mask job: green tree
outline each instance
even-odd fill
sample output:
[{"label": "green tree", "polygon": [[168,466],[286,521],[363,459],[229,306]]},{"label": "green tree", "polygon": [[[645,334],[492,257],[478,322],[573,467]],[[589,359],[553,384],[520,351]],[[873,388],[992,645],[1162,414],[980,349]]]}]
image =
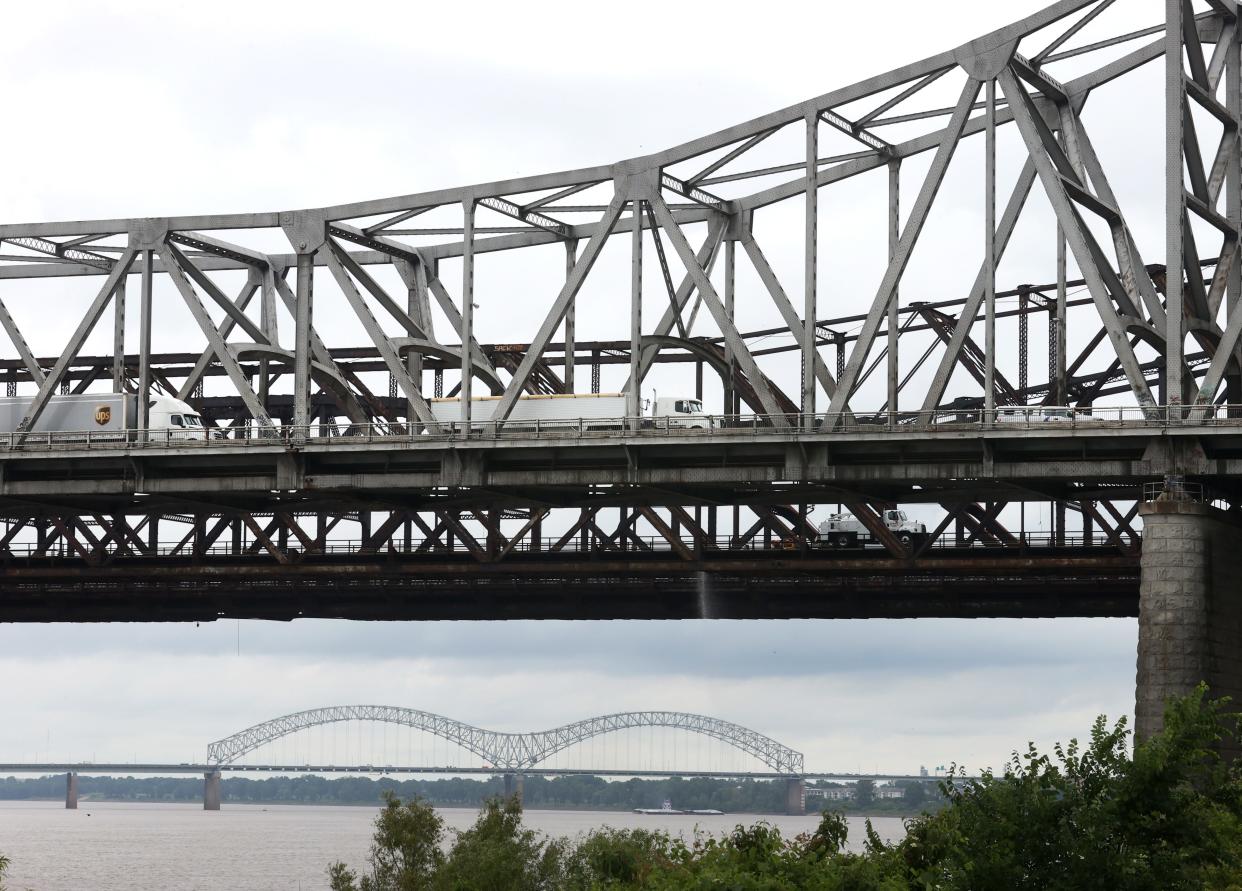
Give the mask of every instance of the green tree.
[{"label": "green tree", "polygon": [[369,859],[372,874],[360,877],[339,861],[328,868],[330,887],[333,891],[415,891],[430,887],[444,860],[442,845],[444,833],[442,819],[425,800],[414,798],[403,805],[390,790],[385,795],[385,806],[375,820],[375,831]]},{"label": "green tree", "polygon": [[666,832],[641,829],[615,829],[606,827],[589,834],[567,853],[564,871],[564,888],[568,891],[586,891],[594,889],[641,887],[653,870],[669,864],[673,843]]},{"label": "green tree", "polygon": [[[472,828],[456,833],[448,856],[439,855],[444,830],[425,802],[403,806],[391,796],[377,823],[371,875],[360,878],[340,863],[328,870],[333,891],[388,891],[394,889],[557,891],[673,891],[726,888],[735,891],[904,891],[1000,889],[1059,891],[1093,888],[1121,891],[1242,890],[1242,765],[1228,765],[1216,754],[1225,740],[1238,737],[1238,716],[1225,714],[1226,700],[1210,702],[1204,687],[1167,705],[1164,732],[1130,749],[1125,720],[1110,727],[1102,717],[1095,722],[1086,746],[1073,741],[1044,755],[1032,747],[1012,758],[1002,773],[966,782],[955,769],[939,787],[948,804],[940,811],[908,821],[905,839],[886,845],[868,822],[861,853],[845,851],[848,826],[841,814],[824,813],[815,832],[788,839],[767,823],[741,826],[722,838],[698,834],[690,843],[661,832],[600,829],[574,844],[549,839],[524,827],[518,801],[489,800]],[[692,784],[682,784],[678,792],[693,794]]]},{"label": "green tree", "polygon": [[457,832],[450,854],[437,875],[436,887],[451,891],[537,891],[559,888],[566,843],[551,839],[522,826],[522,805],[516,797],[505,799],[491,799],[485,803],[475,824],[469,829]]},{"label": "green tree", "polygon": [[860,806],[869,806],[875,802],[875,786],[874,781],[867,779],[861,779],[856,782],[854,800]]},{"label": "green tree", "polygon": [[10,859],[0,854],[0,891],[4,891],[4,877],[7,872],[10,865]]},{"label": "green tree", "polygon": [[1125,719],[1109,728],[1102,716],[1093,725],[1088,745],[1054,746],[1054,756],[1039,753],[1034,747],[1013,756],[1001,777],[985,774],[980,780],[959,785],[952,776],[942,785],[950,806],[936,815],[910,821],[907,838],[893,849],[908,865],[907,877],[915,887],[1041,889],[1107,888],[1140,891],[1160,889],[1242,888],[1242,772],[1223,763],[1216,751],[1219,741],[1237,733],[1237,718],[1224,714],[1225,701],[1207,702],[1205,686],[1167,706],[1164,732],[1138,745],[1129,757]]}]

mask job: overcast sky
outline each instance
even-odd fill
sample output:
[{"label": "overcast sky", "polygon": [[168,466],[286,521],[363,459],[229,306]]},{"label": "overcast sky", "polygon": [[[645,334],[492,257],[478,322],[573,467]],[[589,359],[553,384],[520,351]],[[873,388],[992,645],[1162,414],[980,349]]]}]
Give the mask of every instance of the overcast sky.
[{"label": "overcast sky", "polygon": [[[0,65],[8,126],[0,150],[4,218],[15,221],[284,209],[355,200],[614,161],[663,148],[962,43],[1037,8],[1038,3],[813,4],[812,3],[444,4],[213,3],[209,9],[167,3],[61,3],[16,7],[0,35]],[[421,708],[499,730],[537,729],[608,711],[651,708],[703,712],[753,727],[805,752],[809,769],[913,771],[921,764],[999,765],[1014,747],[1084,735],[1094,715],[1132,712],[1136,625],[1130,620],[981,621],[377,624],[317,622],[155,626],[0,626],[1,761],[52,758],[198,760],[210,741],[265,718],[322,704],[373,702]],[[942,247],[940,265],[913,265],[902,292],[957,297],[974,272],[982,230],[976,209],[949,203],[947,222],[928,237]],[[876,282],[851,269],[854,204],[825,205],[825,291],[843,312],[864,310]],[[51,284],[29,286],[33,299],[13,307],[38,353],[57,352],[70,314],[48,313]],[[532,317],[522,300],[487,300],[498,275],[480,262],[480,339],[503,337],[513,318]],[[1014,254],[1006,285],[1054,279],[1051,238]],[[1101,131],[1100,152],[1137,172],[1162,149]],[[796,268],[801,229],[765,236],[765,250]],[[1114,19],[1138,27],[1160,20],[1160,3],[1128,1]],[[608,312],[585,312],[579,336],[621,336]],[[1131,208],[1143,195],[1121,184],[1117,192]],[[869,199],[883,207],[882,180],[871,180]],[[1011,176],[1020,160],[1002,159],[1002,174]],[[857,276],[871,292],[844,287]]]}]

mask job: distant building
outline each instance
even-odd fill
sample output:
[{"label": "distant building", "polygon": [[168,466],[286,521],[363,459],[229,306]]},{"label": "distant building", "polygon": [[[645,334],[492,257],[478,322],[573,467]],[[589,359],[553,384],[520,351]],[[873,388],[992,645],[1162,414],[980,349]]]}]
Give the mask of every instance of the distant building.
[{"label": "distant building", "polygon": [[904,797],[905,793],[904,788],[891,784],[877,786],[874,790],[874,797],[878,800],[885,800],[900,799]]},{"label": "distant building", "polygon": [[827,800],[848,800],[853,798],[855,791],[853,786],[839,786],[815,787],[808,787],[806,790],[806,797],[811,798],[818,797]]}]

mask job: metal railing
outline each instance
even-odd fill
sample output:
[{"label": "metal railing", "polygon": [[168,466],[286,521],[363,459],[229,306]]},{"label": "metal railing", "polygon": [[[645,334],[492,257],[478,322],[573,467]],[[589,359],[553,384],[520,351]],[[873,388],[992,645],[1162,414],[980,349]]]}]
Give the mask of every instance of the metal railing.
[{"label": "metal railing", "polygon": [[308,444],[345,446],[378,441],[418,442],[517,439],[611,439],[619,437],[732,437],[764,434],[829,433],[904,434],[943,431],[997,432],[1031,430],[1088,430],[1165,428],[1175,426],[1242,427],[1242,405],[1208,406],[1203,418],[1192,418],[1193,406],[1158,407],[1114,406],[1085,409],[1069,407],[1006,407],[993,410],[969,409],[925,412],[875,413],[703,415],[552,419],[509,419],[505,421],[441,422],[435,431],[422,424],[384,421],[338,426],[328,424],[181,428],[147,431],[37,431],[0,433],[0,451],[77,450],[226,447],[240,443],[286,448]]},{"label": "metal railing", "polygon": [[1165,502],[1190,502],[1201,503],[1212,500],[1201,483],[1186,480],[1180,476],[1170,476],[1159,482],[1146,482],[1143,486],[1143,499],[1144,503]]},{"label": "metal railing", "polygon": [[[825,541],[773,538],[770,544],[762,535],[742,543],[729,536],[718,536],[710,540],[680,537],[680,546],[700,557],[755,554],[771,554],[851,557],[861,553],[879,557],[886,553],[882,544],[870,539],[838,549]],[[472,558],[472,551],[460,540],[448,546],[438,539],[411,538],[408,547],[399,535],[377,546],[363,539],[334,539],[307,549],[293,542],[281,551],[288,555],[325,557],[353,555],[451,557]],[[1116,550],[1103,533],[1086,535],[1039,531],[1016,535],[1017,545],[981,540],[960,543],[953,534],[945,534],[928,544],[921,553],[1012,552],[1094,548]],[[677,550],[664,536],[637,535],[604,548],[593,537],[584,543],[579,536],[564,544],[559,537],[525,538],[509,550],[509,558],[592,554],[671,554]],[[261,543],[247,537],[239,548],[229,544],[196,549],[190,541],[159,543],[143,552],[131,544],[124,550],[134,558],[185,557],[241,557],[268,558],[268,552]],[[0,559],[55,558],[81,559],[77,550],[67,541],[60,539],[46,547],[33,542],[11,542],[0,550]],[[78,543],[90,550],[88,541]],[[118,556],[115,548],[108,553]],[[915,550],[922,546],[915,541]]]}]

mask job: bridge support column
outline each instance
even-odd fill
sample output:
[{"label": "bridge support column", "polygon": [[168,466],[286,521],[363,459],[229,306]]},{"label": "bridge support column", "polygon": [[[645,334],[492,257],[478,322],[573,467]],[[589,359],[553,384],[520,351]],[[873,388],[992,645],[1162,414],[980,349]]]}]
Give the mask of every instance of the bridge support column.
[{"label": "bridge support column", "polygon": [[78,775],[74,772],[69,772],[66,776],[66,790],[65,809],[78,809],[79,792]]},{"label": "bridge support column", "polygon": [[805,780],[800,777],[792,777],[786,780],[786,814],[791,815],[805,815],[806,809]]},{"label": "bridge support column", "polygon": [[515,773],[506,773],[504,776],[504,793],[506,798],[511,798],[516,797],[520,803],[523,797],[524,787],[524,775]]},{"label": "bridge support column", "polygon": [[[1238,704],[1242,690],[1242,591],[1237,582],[1242,573],[1242,528],[1208,505],[1187,500],[1158,500],[1140,506],[1144,524],[1141,564],[1135,734],[1141,740],[1162,730],[1165,699],[1186,693],[1202,681],[1208,684],[1211,697],[1229,696]],[[1240,754],[1236,739],[1221,754],[1232,759]]]},{"label": "bridge support column", "polygon": [[217,811],[221,810],[221,796],[220,792],[221,776],[219,771],[204,772],[204,810]]}]

